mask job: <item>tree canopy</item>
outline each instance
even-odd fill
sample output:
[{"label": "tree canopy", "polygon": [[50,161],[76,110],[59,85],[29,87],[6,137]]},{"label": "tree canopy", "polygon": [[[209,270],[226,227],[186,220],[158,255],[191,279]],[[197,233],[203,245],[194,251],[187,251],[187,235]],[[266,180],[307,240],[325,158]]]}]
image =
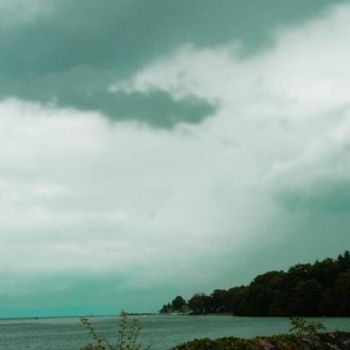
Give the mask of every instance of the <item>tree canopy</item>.
[{"label": "tree canopy", "polygon": [[181,297],[177,297],[169,304],[175,311],[174,304],[175,300],[181,301],[182,307],[187,304],[192,313],[198,314],[221,313],[230,313],[241,316],[350,316],[350,253],[346,251],[335,259],[327,258],[322,261],[317,261],[312,264],[298,264],[292,267],[287,271],[271,271],[258,276],[247,286],[234,287],[227,290],[221,289],[216,289],[209,295],[202,293],[196,293],[187,302]]}]

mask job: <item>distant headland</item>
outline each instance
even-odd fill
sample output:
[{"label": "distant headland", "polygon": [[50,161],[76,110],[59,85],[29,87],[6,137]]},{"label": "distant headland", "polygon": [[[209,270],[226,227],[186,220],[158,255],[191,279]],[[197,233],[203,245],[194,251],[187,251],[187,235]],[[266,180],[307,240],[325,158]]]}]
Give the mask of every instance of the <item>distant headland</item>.
[{"label": "distant headland", "polygon": [[227,313],[239,316],[339,316],[350,316],[350,251],[346,251],[335,259],[329,258],[312,263],[298,264],[289,268],[288,271],[271,271],[257,276],[249,285],[234,287],[227,290],[221,289],[216,289],[209,295],[202,293],[196,293],[187,301],[179,295],[161,308],[160,312],[164,314],[177,312],[193,314],[218,314]]}]

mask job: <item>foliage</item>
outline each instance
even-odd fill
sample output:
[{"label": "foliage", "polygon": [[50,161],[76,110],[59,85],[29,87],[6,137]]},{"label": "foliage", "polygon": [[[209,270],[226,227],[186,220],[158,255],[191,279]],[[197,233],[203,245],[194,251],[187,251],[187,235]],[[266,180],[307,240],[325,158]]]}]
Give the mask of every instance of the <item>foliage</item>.
[{"label": "foliage", "polygon": [[159,312],[163,314],[172,313],[173,311],[172,307],[170,303],[166,304],[164,304],[160,310]]},{"label": "foliage", "polygon": [[[350,259],[350,253],[346,251],[335,259],[328,258],[321,261],[317,261],[313,264],[298,264],[292,267],[287,271],[271,271],[258,276],[247,286],[234,287],[228,290],[216,289],[209,295],[202,293],[195,293],[188,301],[188,306],[194,314],[223,313],[231,313],[238,316],[340,316],[350,316]],[[174,312],[173,302],[163,306],[162,312]]]},{"label": "foliage", "polygon": [[331,349],[344,350],[349,349],[350,341],[350,333],[336,332],[338,333],[330,333],[314,334],[301,337],[297,337],[292,335],[281,335],[269,337],[257,337],[253,339],[246,339],[231,337],[220,338],[215,340],[206,338],[204,339],[197,339],[174,347],[170,350],[333,350]]},{"label": "foliage", "polygon": [[315,334],[320,331],[322,330],[326,330],[326,329],[322,322],[316,321],[307,321],[304,319],[300,317],[296,316],[296,317],[291,318],[291,323],[290,332],[295,335],[300,337],[304,334]]},{"label": "foliage", "polygon": [[92,337],[96,344],[97,345],[93,345],[89,344],[80,350],[143,350],[141,349],[149,350],[149,347],[144,347],[138,340],[141,328],[140,324],[138,319],[129,320],[127,312],[121,312],[120,317],[118,332],[118,339],[116,344],[112,344],[112,342],[108,340],[103,336],[97,333],[95,329],[88,318],[83,317],[80,319],[82,324],[85,326],[89,333]]},{"label": "foliage", "polygon": [[160,313],[166,313],[179,312],[183,312],[187,311],[188,304],[187,304],[185,299],[181,296],[178,296],[174,298],[171,303],[166,304],[161,308]]},{"label": "foliage", "polygon": [[172,302],[171,304],[173,309],[176,311],[181,311],[182,309],[186,304],[186,303],[185,299],[181,296],[177,296]]}]

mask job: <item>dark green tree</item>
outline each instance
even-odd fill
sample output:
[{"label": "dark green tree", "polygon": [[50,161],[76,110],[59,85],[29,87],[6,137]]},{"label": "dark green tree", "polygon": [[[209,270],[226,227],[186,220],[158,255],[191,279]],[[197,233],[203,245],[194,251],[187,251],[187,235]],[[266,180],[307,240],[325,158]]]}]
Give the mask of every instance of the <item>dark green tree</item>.
[{"label": "dark green tree", "polygon": [[186,303],[185,299],[181,296],[177,296],[172,300],[171,305],[174,311],[182,311],[184,306],[186,305]]},{"label": "dark green tree", "polygon": [[165,313],[170,313],[174,311],[173,308],[170,303],[164,305],[163,306],[160,311],[160,313],[167,314]]},{"label": "dark green tree", "polygon": [[350,314],[350,270],[347,271],[340,274],[335,283],[335,287],[337,292],[338,302],[337,315],[342,316],[349,316]]},{"label": "dark green tree", "polygon": [[195,313],[199,314],[200,313],[204,313],[206,309],[206,295],[203,293],[197,293],[188,301],[188,305],[190,309],[191,310]]},{"label": "dark green tree", "polygon": [[320,303],[322,299],[322,286],[319,282],[314,279],[310,280],[304,281],[299,281],[296,287],[292,291],[289,306],[289,314],[295,316],[303,315],[304,316],[315,316],[319,315],[319,309]]}]

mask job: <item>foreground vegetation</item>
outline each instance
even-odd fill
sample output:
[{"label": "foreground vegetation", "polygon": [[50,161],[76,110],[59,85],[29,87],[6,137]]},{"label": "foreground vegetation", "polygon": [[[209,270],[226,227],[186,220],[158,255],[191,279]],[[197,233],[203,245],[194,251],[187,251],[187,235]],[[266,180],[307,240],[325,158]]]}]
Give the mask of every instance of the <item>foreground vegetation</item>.
[{"label": "foreground vegetation", "polygon": [[247,286],[234,287],[228,290],[216,289],[209,295],[199,292],[187,301],[178,295],[172,302],[162,306],[161,313],[167,313],[177,311],[191,311],[195,314],[230,313],[240,316],[350,316],[350,253],[347,251],[336,259],[328,258],[322,261],[317,261],[313,264],[298,264],[290,268],[287,272],[281,271],[272,271],[258,276]]},{"label": "foreground vegetation", "polygon": [[[202,339],[197,339],[174,347],[170,350],[274,350],[343,350],[350,349],[350,333],[341,332],[323,333],[319,331],[325,331],[324,325],[320,322],[316,321],[310,322],[298,317],[291,318],[290,334],[267,337],[257,337],[253,339],[245,339],[233,337],[225,337],[214,340],[206,338]],[[141,328],[137,319],[129,321],[127,314],[123,312],[120,318],[118,333],[118,341],[115,343],[98,334],[93,326],[87,318],[81,318],[81,322],[85,326],[92,337],[94,344],[89,344],[80,350],[148,350],[150,347],[145,347],[140,343],[138,339]]]},{"label": "foreground vegetation", "polygon": [[341,332],[323,333],[318,333],[322,330],[326,330],[323,324],[317,321],[309,322],[299,317],[295,317],[291,319],[290,335],[281,335],[266,337],[258,337],[251,339],[245,339],[233,337],[225,337],[214,340],[206,338],[204,339],[197,339],[178,346],[173,347],[171,350],[260,350],[323,350],[345,350],[350,348],[350,333]]},{"label": "foreground vegetation", "polygon": [[300,337],[293,335],[283,335],[268,337],[257,337],[253,339],[244,339],[231,337],[227,337],[214,340],[208,339],[197,339],[172,348],[171,350],[350,350],[350,334],[348,333],[336,332],[334,333],[321,333],[309,335],[304,335]]},{"label": "foreground vegetation", "polygon": [[102,335],[97,333],[96,330],[88,318],[83,317],[80,319],[82,324],[83,324],[91,336],[95,344],[89,344],[80,350],[149,350],[149,346],[145,346],[139,342],[139,336],[141,329],[141,327],[138,319],[129,320],[127,312],[123,312],[120,314],[120,318],[118,330],[118,336],[116,344]]}]

